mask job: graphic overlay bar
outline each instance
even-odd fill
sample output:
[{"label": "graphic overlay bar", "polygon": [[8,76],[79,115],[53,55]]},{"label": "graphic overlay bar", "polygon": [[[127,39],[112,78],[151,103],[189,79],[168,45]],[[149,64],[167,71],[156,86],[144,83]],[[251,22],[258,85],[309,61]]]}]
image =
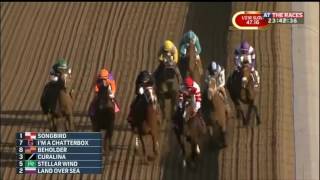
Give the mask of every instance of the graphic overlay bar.
[{"label": "graphic overlay bar", "polygon": [[16,157],[17,155],[16,170],[16,174],[45,174],[49,173],[68,174],[78,173],[79,174],[85,174],[89,173],[94,174],[98,174],[102,172],[102,138],[101,133],[93,132],[88,133],[78,132],[49,132],[51,133],[43,132],[18,132],[16,135]]},{"label": "graphic overlay bar", "polygon": [[241,30],[260,30],[268,28],[270,25],[275,24],[303,24],[304,22],[304,12],[273,12],[251,11],[240,11],[236,13],[235,13],[232,18],[232,23],[235,28]]}]

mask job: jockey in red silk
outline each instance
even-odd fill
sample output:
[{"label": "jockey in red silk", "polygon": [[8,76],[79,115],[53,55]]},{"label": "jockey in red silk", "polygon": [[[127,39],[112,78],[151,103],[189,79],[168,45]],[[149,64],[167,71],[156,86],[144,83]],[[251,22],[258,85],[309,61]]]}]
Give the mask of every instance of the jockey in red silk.
[{"label": "jockey in red silk", "polygon": [[190,77],[188,77],[184,79],[184,85],[181,89],[179,93],[179,100],[178,104],[180,108],[182,107],[182,103],[185,99],[187,94],[183,93],[183,90],[187,90],[193,97],[194,95],[195,103],[196,104],[193,104],[194,111],[196,114],[201,107],[201,95],[200,86]]}]

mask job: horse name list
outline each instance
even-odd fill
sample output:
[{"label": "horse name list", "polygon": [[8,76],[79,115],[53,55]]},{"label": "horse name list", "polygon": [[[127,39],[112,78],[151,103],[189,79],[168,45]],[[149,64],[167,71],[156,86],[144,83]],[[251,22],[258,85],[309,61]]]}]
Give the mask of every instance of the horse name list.
[{"label": "horse name list", "polygon": [[87,140],[37,140],[37,145],[40,146],[89,146],[89,141]]},{"label": "horse name list", "polygon": [[22,132],[18,132],[16,135],[16,155],[17,159],[16,164],[16,174],[49,174],[53,173],[62,174],[71,174],[75,173],[86,174],[100,174],[102,170],[102,134],[97,132]]}]

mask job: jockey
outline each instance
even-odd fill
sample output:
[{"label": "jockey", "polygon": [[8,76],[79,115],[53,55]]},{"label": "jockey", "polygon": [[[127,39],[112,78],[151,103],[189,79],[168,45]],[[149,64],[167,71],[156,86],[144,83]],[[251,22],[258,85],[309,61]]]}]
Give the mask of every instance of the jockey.
[{"label": "jockey", "polygon": [[59,76],[62,71],[66,71],[67,70],[69,75],[71,75],[71,69],[69,68],[65,59],[59,58],[61,59],[58,59],[56,63],[52,66],[52,68],[50,72],[50,81],[53,82],[57,82]]},{"label": "jockey", "polygon": [[212,61],[209,65],[207,69],[208,71],[208,75],[206,81],[208,84],[210,79],[210,78],[214,77],[217,81],[217,91],[220,91],[222,94],[224,98],[225,101],[226,99],[226,92],[224,87],[225,85],[225,69],[218,64],[214,61]]},{"label": "jockey", "polygon": [[256,87],[258,87],[260,83],[260,78],[258,73],[259,72],[255,70],[256,58],[255,51],[253,47],[246,41],[242,41],[240,45],[240,47],[236,48],[234,53],[235,57],[235,61],[236,69],[238,72],[242,66],[243,60],[246,58],[249,62],[251,66],[251,71],[254,76],[255,86]]},{"label": "jockey", "polygon": [[[179,56],[178,54],[178,50],[172,41],[168,40],[166,40],[161,47],[158,54],[159,58],[160,59],[158,59],[161,64],[159,65],[163,65],[164,58],[164,54],[169,55],[169,56],[174,63],[174,69],[178,79],[179,83],[183,82],[182,81],[180,78],[180,72],[178,67],[177,66]],[[160,69],[165,66],[161,66],[161,68],[156,70],[156,71],[160,70]]]},{"label": "jockey", "polygon": [[113,78],[112,74],[108,72],[108,70],[104,68],[103,69],[102,68],[96,78],[95,85],[95,92],[97,95],[100,89],[103,84],[103,81],[105,81],[110,85],[111,91],[112,93],[108,96],[113,99],[115,96],[116,91],[116,87],[115,80]]},{"label": "jockey", "polygon": [[189,44],[190,40],[191,41],[195,44],[197,56],[196,57],[197,60],[200,60],[200,56],[199,56],[202,50],[200,44],[198,36],[191,30],[190,30],[184,34],[182,39],[180,43],[180,53],[182,57],[185,57],[187,52],[187,48]]},{"label": "jockey", "polygon": [[[111,92],[109,96],[115,104],[118,109],[118,106],[115,100],[116,86],[115,80],[113,78],[112,74],[108,72],[108,70],[104,68],[103,69],[102,68],[98,74],[95,79],[95,83],[94,87],[95,95],[93,100],[90,106],[89,110],[89,114],[90,116],[94,116],[95,112],[95,106],[97,99],[98,96],[97,96],[100,90],[104,83],[102,82],[105,82],[110,85],[110,88]],[[117,113],[117,110],[116,111]]]},{"label": "jockey", "polygon": [[161,63],[164,59],[163,60],[163,55],[166,54],[170,56],[171,58],[175,63],[176,65],[178,62],[178,51],[176,47],[172,41],[168,40],[166,40],[165,42],[164,40],[164,44],[161,47],[158,54],[159,54],[159,60]]},{"label": "jockey", "polygon": [[130,111],[127,120],[129,124],[130,124],[133,129],[134,127],[132,120],[133,111],[132,113],[132,111],[137,101],[139,96],[144,94],[145,89],[148,88],[153,88],[154,86],[154,80],[151,74],[151,73],[146,70],[145,71],[141,71],[138,76],[135,83],[135,92],[136,96],[130,106]]},{"label": "jockey", "polygon": [[186,91],[191,94],[194,98],[195,100],[195,104],[193,104],[194,111],[196,114],[201,107],[201,95],[200,86],[190,77],[186,77],[184,80],[184,86],[181,87],[179,93],[179,97],[178,104],[179,108],[182,108],[182,104],[186,97],[186,94],[183,92]]},{"label": "jockey", "polygon": [[[201,124],[202,128],[205,128],[206,125],[205,124],[204,119],[203,119],[199,110],[201,107],[201,94],[200,87],[191,77],[187,77],[184,79],[184,83],[183,86],[181,86],[179,91],[178,108],[179,109],[181,110],[183,106],[184,100],[191,95],[195,101],[193,103],[195,104],[192,104],[193,108],[193,111],[194,115],[198,115],[200,122],[200,126]],[[175,128],[179,128],[179,122],[174,117],[174,126]]]}]

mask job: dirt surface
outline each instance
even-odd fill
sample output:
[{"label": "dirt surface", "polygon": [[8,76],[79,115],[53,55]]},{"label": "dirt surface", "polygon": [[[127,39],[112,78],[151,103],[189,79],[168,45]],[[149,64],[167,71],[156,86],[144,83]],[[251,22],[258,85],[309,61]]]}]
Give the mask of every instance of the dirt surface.
[{"label": "dirt surface", "polygon": [[[97,3],[1,3],[1,175],[2,179],[147,179],[229,179],[240,180],[271,179],[291,180],[295,178],[294,165],[292,86],[291,25],[276,25],[265,31],[237,31],[229,30],[232,15],[239,10],[267,10],[278,11],[291,9],[291,3],[168,3],[164,2],[154,3],[107,3],[99,2]],[[127,127],[126,117],[134,94],[134,82],[138,73],[145,69],[152,71],[158,66],[156,57],[158,48],[165,39],[171,39],[178,45],[183,32],[192,28],[199,36],[203,51],[201,56],[205,66],[213,59],[227,66],[227,75],[232,68],[232,52],[241,39],[247,39],[257,50],[257,67],[261,76],[261,89],[259,99],[259,108],[262,118],[262,125],[257,128],[241,128],[238,119],[229,120],[229,147],[220,151],[204,143],[202,155],[196,169],[187,169],[183,170],[176,141],[172,133],[170,122],[164,122],[161,137],[161,158],[156,162],[148,166],[141,164],[140,157],[133,155],[134,137]],[[48,74],[52,65],[58,57],[64,57],[69,60],[73,73],[76,102],[75,106],[77,127],[79,131],[91,131],[91,124],[86,114],[90,102],[93,96],[92,82],[94,76],[103,65],[112,71],[118,86],[117,98],[122,110],[117,116],[114,138],[115,149],[105,164],[103,175],[60,175],[56,174],[38,175],[16,175],[15,164],[15,133],[19,131],[48,131],[48,125],[41,113],[39,104],[41,91],[48,80]]]}]

